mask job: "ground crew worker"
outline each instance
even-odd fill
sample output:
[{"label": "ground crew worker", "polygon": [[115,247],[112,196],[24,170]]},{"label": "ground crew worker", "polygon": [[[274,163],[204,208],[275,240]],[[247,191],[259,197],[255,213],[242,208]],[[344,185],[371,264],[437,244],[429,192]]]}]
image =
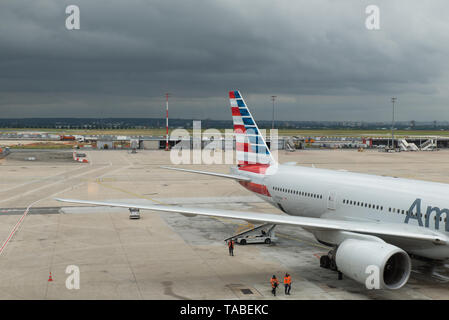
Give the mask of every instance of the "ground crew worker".
[{"label": "ground crew worker", "polygon": [[275,297],[276,295],[276,288],[278,287],[279,283],[279,282],[276,277],[277,276],[273,275],[270,281],[272,288],[272,293]]},{"label": "ground crew worker", "polygon": [[234,256],[233,252],[234,250],[234,245],[235,243],[231,238],[228,242],[229,254],[230,256]]},{"label": "ground crew worker", "polygon": [[290,295],[291,285],[291,277],[287,272],[284,277],[285,294],[288,295]]}]

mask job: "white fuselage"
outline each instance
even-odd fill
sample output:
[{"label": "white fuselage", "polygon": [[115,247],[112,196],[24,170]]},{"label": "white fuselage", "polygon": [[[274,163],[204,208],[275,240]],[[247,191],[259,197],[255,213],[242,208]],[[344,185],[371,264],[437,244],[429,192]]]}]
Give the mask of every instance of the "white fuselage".
[{"label": "white fuselage", "polygon": [[[290,215],[378,223],[384,223],[407,224],[431,229],[443,233],[449,234],[449,208],[449,184],[380,176],[298,166],[280,165],[275,169],[269,168],[264,175],[233,169],[240,174],[251,177],[253,183],[262,185],[267,188],[269,195],[255,193],[260,197]],[[417,256],[434,259],[445,260],[449,259],[449,246],[422,245],[411,240],[383,239],[402,248],[408,252]],[[329,238],[320,236],[319,232],[313,232],[318,240],[329,243]]]}]

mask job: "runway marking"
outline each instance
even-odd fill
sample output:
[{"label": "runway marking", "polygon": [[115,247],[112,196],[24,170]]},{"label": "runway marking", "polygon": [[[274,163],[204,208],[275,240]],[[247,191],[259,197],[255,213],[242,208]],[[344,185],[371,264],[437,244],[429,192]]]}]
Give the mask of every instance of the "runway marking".
[{"label": "runway marking", "polygon": [[15,186],[11,188],[7,189],[2,189],[1,188],[0,193],[12,191],[11,190],[17,189],[21,187],[26,186],[33,183],[42,182],[49,180],[58,176],[73,172],[74,171],[79,170],[81,171],[82,167],[81,169],[78,165],[75,169],[62,172],[59,173],[51,176],[46,176],[48,177],[34,179]]},{"label": "runway marking", "polygon": [[63,179],[59,181],[58,181],[48,184],[42,186],[26,192],[25,193],[21,193],[15,196],[6,199],[0,200],[0,203],[12,200],[12,199],[19,198],[24,196],[49,187],[60,183],[68,181],[68,180],[76,178],[90,173],[93,172],[102,170],[108,167],[109,166],[105,166],[98,168],[94,169],[75,175]]},{"label": "runway marking", "polygon": [[16,232],[27,215],[31,207],[38,202],[42,200],[43,199],[41,199],[34,202],[27,207],[23,214],[13,228],[11,232],[7,238],[4,242],[0,249],[0,257],[7,246],[9,242]]},{"label": "runway marking", "polygon": [[[28,206],[25,211],[16,224],[13,228],[7,239],[4,242],[1,248],[0,249],[0,256],[2,255],[6,248],[8,244],[19,228],[28,214],[31,207],[39,202],[44,200],[55,196],[59,194],[67,191],[72,189],[74,187],[81,185],[85,183],[84,181],[81,182],[77,184],[76,184],[52,194],[35,201]],[[127,168],[118,168],[118,169],[105,173],[99,177],[121,170],[125,169]],[[92,170],[88,172],[95,171],[99,171],[97,170]],[[62,180],[66,182],[66,179]],[[103,167],[101,169],[105,168],[107,167]]]},{"label": "runway marking", "polygon": [[168,205],[166,203],[156,200],[152,198],[135,193],[121,188],[109,185],[103,183],[102,179],[98,179],[98,178],[94,181],[98,184],[104,187],[112,189],[118,191],[134,196],[138,198],[149,200],[159,204],[166,205]]}]

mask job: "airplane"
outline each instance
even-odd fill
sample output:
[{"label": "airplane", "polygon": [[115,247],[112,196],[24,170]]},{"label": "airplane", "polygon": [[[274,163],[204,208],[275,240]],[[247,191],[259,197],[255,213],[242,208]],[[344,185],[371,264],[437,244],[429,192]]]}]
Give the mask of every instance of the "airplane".
[{"label": "airplane", "polygon": [[298,226],[313,234],[317,241],[332,248],[327,255],[321,257],[319,266],[333,270],[371,288],[368,284],[377,267],[377,289],[399,289],[407,283],[411,272],[412,259],[422,260],[441,265],[449,258],[449,208],[449,184],[423,181],[301,166],[290,163],[280,164],[275,160],[242,96],[239,91],[230,91],[229,96],[236,140],[236,159],[238,164],[227,174],[169,167],[164,168],[186,172],[209,175],[233,180],[286,214],[278,214],[162,205],[145,205],[108,201],[95,201],[68,199],[55,199],[65,202],[103,206],[128,208],[132,210],[147,210],[179,213],[188,217],[207,216],[243,220],[253,223]]}]

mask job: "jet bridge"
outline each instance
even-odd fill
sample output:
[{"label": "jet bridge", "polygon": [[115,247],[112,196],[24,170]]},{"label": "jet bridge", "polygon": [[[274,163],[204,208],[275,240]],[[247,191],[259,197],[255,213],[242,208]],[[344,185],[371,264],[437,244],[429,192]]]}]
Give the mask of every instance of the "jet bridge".
[{"label": "jet bridge", "polygon": [[242,245],[253,243],[262,243],[269,244],[273,241],[277,240],[274,229],[277,226],[274,224],[264,224],[248,230],[247,230],[228,238],[224,239],[226,242],[232,239],[233,240]]}]

